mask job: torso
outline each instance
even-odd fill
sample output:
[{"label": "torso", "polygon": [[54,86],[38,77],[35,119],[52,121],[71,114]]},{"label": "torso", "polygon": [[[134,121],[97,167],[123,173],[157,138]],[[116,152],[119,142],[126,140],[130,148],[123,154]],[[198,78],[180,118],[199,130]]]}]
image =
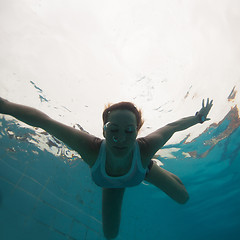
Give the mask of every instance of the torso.
[{"label": "torso", "polygon": [[[106,171],[109,176],[122,176],[128,173],[132,165],[132,154],[130,154],[128,158],[125,161],[125,163],[117,166],[114,164],[116,161],[117,160],[110,157],[107,157],[106,162]],[[149,155],[147,152],[147,144],[143,142],[145,141],[142,139],[137,139],[140,149],[141,159],[143,168],[147,168],[148,164],[149,164],[152,157],[152,155]],[[102,140],[98,139],[100,140],[94,142],[94,146],[95,145],[92,152],[88,155],[88,159],[92,162],[92,165],[89,167],[92,167],[96,161],[99,153]]]},{"label": "torso", "polygon": [[116,165],[116,160],[107,155],[106,160],[106,173],[110,176],[116,176],[114,177],[122,176],[128,173],[132,165],[132,162],[133,154],[132,154],[120,164],[118,165]]}]

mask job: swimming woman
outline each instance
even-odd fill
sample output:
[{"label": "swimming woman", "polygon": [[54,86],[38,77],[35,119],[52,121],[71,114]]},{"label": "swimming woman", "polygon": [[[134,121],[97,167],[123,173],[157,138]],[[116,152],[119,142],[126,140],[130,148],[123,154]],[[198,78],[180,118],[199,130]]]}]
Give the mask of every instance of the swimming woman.
[{"label": "swimming woman", "polygon": [[0,97],[0,113],[10,115],[32,126],[38,127],[43,129],[62,141],[80,154],[84,162],[88,164],[91,169],[92,180],[102,188],[102,222],[104,235],[108,239],[113,239],[118,235],[120,222],[122,202],[125,188],[138,185],[144,180],[156,186],[178,203],[183,204],[187,202],[189,196],[182,182],[178,177],[162,168],[152,161],[154,155],[172,136],[176,132],[184,130],[192,126],[209,120],[207,116],[212,106],[212,101],[207,100],[206,104],[202,100],[202,108],[193,116],[187,117],[171,123],[157,130],[142,138],[137,138],[138,133],[143,124],[141,111],[136,108],[133,103],[127,102],[121,102],[110,106],[105,109],[103,113],[103,133],[104,139],[98,138],[83,131],[80,131],[54,120],[44,113],[34,108],[14,103]]}]

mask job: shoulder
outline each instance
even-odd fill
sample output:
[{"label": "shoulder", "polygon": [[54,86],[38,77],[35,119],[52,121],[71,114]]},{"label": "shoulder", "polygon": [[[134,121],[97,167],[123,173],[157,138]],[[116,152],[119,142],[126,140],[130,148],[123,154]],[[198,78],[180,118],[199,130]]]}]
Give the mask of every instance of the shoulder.
[{"label": "shoulder", "polygon": [[143,138],[137,138],[137,140],[140,150],[141,158],[143,167],[146,168],[149,164],[154,154],[152,151],[150,143],[146,137],[141,137]]},{"label": "shoulder", "polygon": [[84,161],[88,162],[89,166],[92,167],[96,161],[100,150],[101,144],[103,141],[104,140],[97,137],[92,137],[89,141],[88,143],[88,147],[84,153],[82,154],[80,154]]},{"label": "shoulder", "polygon": [[100,147],[103,141],[103,139],[97,137],[93,137],[90,143],[91,148],[94,152],[98,153],[100,149]]},{"label": "shoulder", "polygon": [[88,148],[88,152],[89,150],[88,155],[90,155],[97,156],[99,152],[101,145],[103,141],[103,139],[97,137],[93,137],[89,139],[88,146],[89,146]]},{"label": "shoulder", "polygon": [[143,167],[148,166],[148,165],[153,157],[159,149],[161,149],[166,142],[171,138],[172,134],[173,134],[171,130],[169,130],[168,126],[161,128],[150,134],[144,137],[140,138],[137,139],[138,144],[139,144],[142,161]]},{"label": "shoulder", "polygon": [[164,146],[167,141],[171,138],[174,133],[174,129],[171,126],[167,125],[163,127],[162,127],[142,138],[141,142],[143,142],[142,147],[143,145],[143,149],[153,155],[161,148]]},{"label": "shoulder", "polygon": [[141,151],[146,150],[147,150],[148,146],[149,148],[149,143],[146,137],[140,137],[142,138],[137,138],[137,140],[136,140],[139,146]]}]

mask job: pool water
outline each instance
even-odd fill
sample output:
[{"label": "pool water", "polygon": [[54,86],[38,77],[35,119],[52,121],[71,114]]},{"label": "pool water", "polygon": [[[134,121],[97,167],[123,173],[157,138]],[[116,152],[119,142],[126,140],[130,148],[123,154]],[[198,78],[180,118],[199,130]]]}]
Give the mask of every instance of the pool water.
[{"label": "pool water", "polygon": [[[16,120],[2,115],[0,122],[1,135],[0,156],[0,240],[52,239],[56,240],[75,239],[85,240],[104,239],[101,227],[101,189],[91,181],[89,169],[77,153],[69,149],[65,145],[42,130],[24,127]],[[240,121],[237,107],[234,107],[220,123],[211,125],[201,134],[190,142],[185,138],[175,144],[166,145],[164,149],[171,157],[163,156],[160,151],[157,157],[163,164],[164,168],[179,176],[185,185],[191,198],[186,205],[179,205],[155,187],[144,182],[136,187],[127,189],[123,204],[120,233],[117,239],[129,239],[143,240],[147,239],[182,240],[226,240],[239,240],[240,226],[240,208],[239,204],[240,192]]]}]

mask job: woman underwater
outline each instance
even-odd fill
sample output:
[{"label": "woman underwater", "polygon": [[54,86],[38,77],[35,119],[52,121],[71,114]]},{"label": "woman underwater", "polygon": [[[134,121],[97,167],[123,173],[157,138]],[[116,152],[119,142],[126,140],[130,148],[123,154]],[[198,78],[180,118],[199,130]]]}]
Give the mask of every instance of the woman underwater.
[{"label": "woman underwater", "polygon": [[171,123],[157,130],[142,138],[137,138],[138,133],[143,124],[141,111],[136,108],[133,103],[127,102],[121,102],[110,106],[105,109],[102,115],[103,119],[103,131],[104,139],[98,138],[83,131],[80,131],[54,120],[44,113],[34,108],[14,103],[0,97],[0,113],[10,115],[32,126],[41,128],[62,141],[74,150],[78,152],[91,169],[92,180],[99,186],[102,187],[102,222],[104,235],[108,239],[113,239],[117,237],[119,230],[121,214],[121,209],[124,192],[126,187],[132,187],[138,185],[144,180],[156,186],[178,203],[183,204],[187,202],[189,196],[183,184],[179,178],[173,174],[165,170],[152,161],[154,155],[172,136],[176,132],[184,130],[194,125],[210,120],[207,116],[212,106],[212,101],[207,100],[206,104],[202,100],[202,108],[193,116],[187,117]]}]

